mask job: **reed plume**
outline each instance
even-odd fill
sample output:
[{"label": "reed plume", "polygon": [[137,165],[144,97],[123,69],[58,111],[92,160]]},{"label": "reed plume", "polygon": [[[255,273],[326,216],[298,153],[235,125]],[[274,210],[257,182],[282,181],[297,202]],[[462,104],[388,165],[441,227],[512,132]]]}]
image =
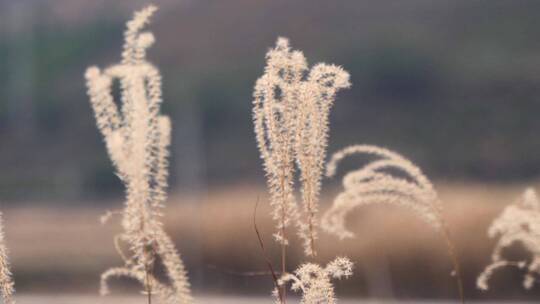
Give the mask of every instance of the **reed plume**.
[{"label": "reed plume", "polygon": [[[309,256],[315,255],[315,241],[317,237],[317,213],[321,179],[326,151],[328,132],[328,116],[338,90],[349,86],[349,75],[341,67],[319,63],[309,70],[306,59],[301,51],[291,49],[286,38],[278,38],[275,48],[270,50],[266,56],[267,61],[264,74],[257,80],[254,91],[253,114],[257,142],[267,175],[270,198],[270,203],[273,208],[273,217],[277,224],[277,231],[274,235],[277,241],[282,247],[282,255],[285,256],[285,247],[288,243],[286,232],[292,222],[297,225],[299,235],[304,241],[305,254]],[[299,212],[294,194],[295,186],[294,176],[297,166],[300,173],[302,211]]]},{"label": "reed plume", "polygon": [[[385,203],[403,206],[411,210],[437,231],[441,230],[442,224],[442,208],[436,192],[432,184],[416,166],[398,154],[389,150],[375,146],[365,145],[354,145],[346,148],[334,154],[327,165],[326,176],[333,177],[336,173],[337,167],[340,161],[351,154],[364,154],[370,156],[374,156],[378,158],[359,169],[346,174],[342,181],[344,189],[335,199],[332,207],[323,215],[322,226],[326,231],[335,235],[342,239],[353,237],[353,233],[346,228],[345,223],[346,216],[355,208],[364,205],[380,203]],[[389,170],[399,171],[407,177],[394,175]]]},{"label": "reed plume", "polygon": [[[296,292],[301,292],[302,296],[300,304],[332,304],[336,303],[334,288],[330,279],[337,279],[346,278],[352,275],[353,263],[347,258],[343,257],[339,257],[327,264],[324,268],[317,264],[311,263],[307,263],[300,266],[294,273],[287,273],[283,274],[279,281],[279,285],[283,286],[291,282],[291,289]],[[276,288],[274,292],[275,303],[279,303],[278,290]]]},{"label": "reed plume", "polygon": [[436,231],[443,235],[456,273],[458,289],[460,297],[463,303],[463,290],[459,265],[453,244],[450,240],[449,231],[442,215],[442,204],[432,184],[417,166],[397,153],[380,147],[368,145],[354,145],[345,148],[333,155],[326,168],[326,176],[331,177],[335,176],[339,162],[348,156],[355,154],[361,154],[377,158],[361,168],[348,173],[343,178],[344,191],[337,195],[332,206],[323,216],[321,221],[323,229],[341,239],[353,237],[354,233],[347,229],[345,224],[346,216],[357,207],[373,204],[389,204],[402,206],[411,210]]},{"label": "reed plume", "polygon": [[[156,6],[149,6],[134,14],[133,19],[127,23],[121,63],[114,65],[102,70],[95,66],[88,68],[85,75],[91,104],[95,114],[97,125],[103,136],[110,157],[119,177],[126,187],[127,197],[122,214],[122,222],[123,232],[114,238],[116,247],[125,262],[124,266],[110,269],[103,273],[101,279],[101,294],[109,293],[108,280],[113,277],[129,277],[143,284],[150,303],[152,294],[157,294],[162,303],[192,303],[186,271],[183,263],[170,237],[165,233],[161,220],[161,210],[166,199],[166,192],[168,173],[168,150],[170,142],[171,124],[168,117],[160,114],[161,97],[161,76],[158,69],[146,60],[146,50],[155,42],[152,32],[141,32],[156,10]],[[159,258],[165,269],[169,282],[161,282],[153,273],[154,264]],[[121,84],[121,101],[119,110],[112,97],[112,84],[117,79]],[[122,247],[127,244],[129,252],[123,252]]]},{"label": "reed plume", "polygon": [[[499,237],[491,257],[492,261],[479,276],[477,279],[477,287],[482,290],[488,290],[489,286],[489,280],[497,269],[509,266],[513,266],[526,271],[523,283],[524,289],[531,289],[540,273],[540,203],[534,189],[528,188],[524,192],[519,199],[512,204],[506,207],[502,213],[492,223],[488,230],[488,236],[491,238]],[[516,243],[521,243],[525,249],[529,251],[532,257],[531,261],[510,261],[505,259],[502,254],[503,250]]]},{"label": "reed plume", "polygon": [[15,291],[14,287],[14,283],[12,279],[12,275],[8,258],[8,250],[6,244],[4,233],[2,213],[0,211],[0,289],[2,294],[3,304],[15,304],[13,297]]},{"label": "reed plume", "polygon": [[311,70],[306,81],[299,86],[298,126],[295,147],[296,162],[300,172],[301,192],[304,218],[300,226],[300,235],[304,241],[305,254],[309,256],[316,254],[314,242],[317,238],[318,222],[316,218],[317,213],[323,172],[328,140],[329,122],[328,117],[335,98],[335,94],[339,89],[349,87],[349,75],[341,68],[335,65],[317,64]]}]

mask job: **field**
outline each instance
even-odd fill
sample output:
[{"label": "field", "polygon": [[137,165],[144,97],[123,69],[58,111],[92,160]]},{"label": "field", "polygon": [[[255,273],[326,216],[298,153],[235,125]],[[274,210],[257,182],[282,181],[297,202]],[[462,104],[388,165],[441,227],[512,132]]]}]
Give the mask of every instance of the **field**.
[{"label": "field", "polygon": [[[25,304],[68,304],[107,304],[112,303],[116,304],[139,303],[145,303],[141,298],[143,297],[118,297],[98,298],[90,296],[58,296],[36,295],[24,296],[18,297],[18,303]],[[203,304],[226,304],[231,303],[243,304],[260,302],[261,303],[270,303],[270,301],[264,302],[259,299],[253,298],[231,298],[227,299],[215,297],[206,297],[197,302]]]},{"label": "field", "polygon": [[0,68],[0,136],[3,148],[0,152],[0,303],[33,304],[137,303],[212,304],[244,303],[315,304],[362,303],[510,303],[540,299],[540,198],[540,143],[537,139],[540,48],[540,3],[473,3],[463,0],[437,4],[424,0],[378,2],[345,0],[330,4],[323,0],[277,1],[132,1],[128,2],[67,0],[0,1]]},{"label": "field", "polygon": [[[252,295],[268,294],[272,283],[267,276],[254,276],[248,272],[267,271],[253,228],[253,212],[256,199],[262,197],[256,220],[270,253],[277,262],[278,252],[269,235],[273,229],[267,213],[264,188],[237,186],[203,195],[188,197],[176,196],[171,199],[166,210],[165,226],[172,235],[186,262],[196,294],[207,293],[228,293]],[[337,255],[348,255],[355,263],[355,274],[352,279],[337,283],[337,289],[342,297],[412,298],[410,297],[455,299],[454,281],[449,274],[451,266],[442,240],[411,213],[406,210],[385,206],[361,208],[348,221],[358,237],[351,240],[339,241],[325,234],[321,236],[319,261],[325,262]],[[33,293],[82,292],[90,295],[98,290],[98,276],[102,270],[121,263],[113,248],[112,237],[119,229],[116,217],[103,227],[97,220],[106,208],[41,209],[30,207],[5,210],[6,232],[13,259],[15,278],[19,293]],[[518,195],[525,185],[443,184],[438,187],[446,208],[448,220],[463,267],[466,292],[471,298],[488,298],[495,296],[510,299],[523,299],[535,293],[521,291],[519,273],[504,272],[494,278],[494,286],[513,286],[486,293],[478,293],[474,288],[475,277],[488,262],[493,243],[485,236],[490,220]],[[301,252],[297,247],[290,259],[290,265],[298,264]],[[126,292],[133,286],[113,285],[113,291]],[[111,208],[120,207],[122,202],[110,202]],[[328,206],[331,200],[327,197],[323,201],[323,206]]]},{"label": "field", "polygon": [[[33,296],[23,296],[19,297],[18,303],[23,304],[97,304],[113,304],[142,303],[141,298],[131,297],[122,297],[100,298],[85,296],[56,296],[37,295]],[[256,298],[212,297],[206,297],[197,300],[199,304],[242,304],[271,303],[271,301],[267,299]],[[392,301],[374,301],[367,300],[363,301],[353,300],[339,300],[339,303],[346,304],[358,303],[361,304],[387,304],[391,303],[408,304],[418,303],[423,304],[449,304],[454,302],[442,301],[402,301],[398,302]],[[509,302],[495,302],[501,304],[509,304]],[[530,302],[521,302],[519,303],[526,304]],[[487,302],[474,302],[477,303],[489,303]]]}]

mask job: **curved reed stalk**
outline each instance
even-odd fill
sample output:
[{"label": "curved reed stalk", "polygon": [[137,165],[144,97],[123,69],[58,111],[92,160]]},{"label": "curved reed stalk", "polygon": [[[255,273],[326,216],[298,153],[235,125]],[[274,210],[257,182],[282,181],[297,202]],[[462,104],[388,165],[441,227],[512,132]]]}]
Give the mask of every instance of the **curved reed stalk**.
[{"label": "curved reed stalk", "polygon": [[335,235],[342,239],[353,237],[353,233],[346,228],[345,223],[346,216],[354,209],[364,205],[385,203],[401,206],[411,210],[435,230],[439,232],[444,238],[456,275],[458,292],[462,302],[464,301],[461,273],[456,253],[450,238],[449,231],[442,215],[442,204],[432,184],[417,166],[397,153],[380,147],[368,145],[356,145],[347,147],[333,155],[327,166],[326,176],[332,177],[336,174],[337,166],[342,159],[353,154],[362,154],[378,158],[361,168],[348,173],[343,178],[344,191],[335,198],[333,205],[322,217],[322,226],[326,231]]},{"label": "curved reed stalk", "polygon": [[[107,282],[110,277],[130,277],[142,282],[150,304],[152,293],[156,293],[163,303],[193,303],[185,268],[175,247],[160,222],[161,210],[166,199],[166,193],[168,173],[168,149],[170,142],[171,125],[168,117],[160,114],[161,96],[161,76],[158,69],[145,60],[146,50],[154,43],[154,36],[150,33],[141,31],[156,10],[156,6],[149,6],[135,14],[133,19],[127,23],[124,47],[121,63],[107,68],[102,71],[96,67],[88,68],[86,74],[88,93],[96,117],[97,125],[104,137],[108,152],[120,178],[127,188],[127,198],[122,215],[123,234],[115,238],[115,245],[125,262],[125,266],[108,270],[102,276],[102,295],[108,291]],[[152,274],[153,264],[160,258],[169,280],[169,284],[159,282]],[[120,81],[121,89],[121,106],[120,111],[112,96],[112,82],[116,79]],[[122,252],[120,242],[126,242],[129,246],[129,253]]]}]

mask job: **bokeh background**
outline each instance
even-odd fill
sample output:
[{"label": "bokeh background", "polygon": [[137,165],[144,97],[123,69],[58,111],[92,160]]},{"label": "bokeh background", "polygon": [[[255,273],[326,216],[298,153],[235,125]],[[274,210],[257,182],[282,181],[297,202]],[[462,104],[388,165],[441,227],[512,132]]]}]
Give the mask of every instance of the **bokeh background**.
[{"label": "bokeh background", "polygon": [[[493,243],[485,234],[490,221],[528,185],[537,186],[540,175],[540,119],[540,1],[410,0],[406,1],[244,0],[155,0],[160,8],[150,27],[158,40],[147,56],[163,71],[164,112],[172,117],[174,127],[171,166],[171,193],[165,221],[188,265],[194,288],[198,293],[267,295],[272,285],[269,276],[247,276],[246,272],[266,270],[252,225],[254,202],[261,197],[258,221],[271,253],[278,257],[271,239],[272,225],[267,215],[265,182],[250,122],[252,86],[263,70],[265,53],[281,35],[290,38],[293,47],[303,50],[310,63],[325,62],[342,65],[351,74],[352,88],[339,94],[331,116],[330,152],[352,143],[378,144],[401,152],[422,167],[440,189],[463,268],[467,296],[472,299],[532,299],[540,297],[539,287],[525,292],[520,286],[523,273],[510,269],[494,277],[494,290],[483,294],[474,289],[475,277],[488,262]],[[122,207],[123,187],[113,172],[86,97],[83,74],[88,65],[106,66],[119,60],[125,21],[131,18],[132,12],[146,5],[148,1],[77,0],[0,0],[0,205],[5,214],[7,237],[11,250],[16,282],[19,292],[96,292],[99,272],[120,262],[112,247],[112,237],[118,225],[99,226],[98,217],[107,210]],[[323,235],[320,261],[324,263],[337,254],[348,255],[358,264],[353,278],[337,284],[338,292],[345,297],[400,299],[421,298],[457,298],[443,241],[408,212],[384,207],[370,207],[358,211],[349,221],[358,238],[342,242]],[[323,209],[327,208],[340,187],[337,181],[325,181]],[[301,261],[300,248],[296,248],[290,264]],[[527,259],[519,247],[508,254]],[[129,291],[134,286],[117,285],[120,291]]]}]

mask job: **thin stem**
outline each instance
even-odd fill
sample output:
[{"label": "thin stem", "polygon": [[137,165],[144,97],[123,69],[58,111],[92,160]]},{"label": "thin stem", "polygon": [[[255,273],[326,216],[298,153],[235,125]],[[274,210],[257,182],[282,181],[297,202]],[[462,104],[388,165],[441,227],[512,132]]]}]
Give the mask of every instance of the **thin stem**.
[{"label": "thin stem", "polygon": [[123,236],[121,235],[116,235],[113,240],[114,240],[114,245],[117,252],[123,260],[124,261],[126,265],[130,265],[132,263],[132,259],[127,256],[124,252],[120,243],[122,239]]},{"label": "thin stem", "polygon": [[462,304],[466,303],[465,302],[463,285],[461,268],[459,262],[453,242],[451,240],[450,232],[444,220],[442,220],[443,235],[445,239],[449,255],[452,261],[455,273],[456,281],[460,299]]},{"label": "thin stem", "polygon": [[309,183],[310,179],[308,179],[307,186],[307,196],[308,216],[310,244],[310,249],[313,256],[317,255],[316,254],[315,250],[314,229],[313,221],[315,214],[313,210],[312,202],[311,184]]},{"label": "thin stem", "polygon": [[[286,274],[286,246],[285,242],[286,238],[286,226],[285,228],[286,219],[287,213],[286,215],[287,198],[285,192],[285,184],[284,173],[281,178],[282,201],[282,213],[281,234],[282,238],[281,245],[281,266],[282,274]],[[286,304],[286,286],[282,286],[281,288],[282,304]]]},{"label": "thin stem", "polygon": [[275,285],[275,287],[278,292],[278,297],[281,303],[282,301],[283,303],[283,297],[282,290],[279,285],[278,278],[273,266],[267,253],[260,233],[257,226],[256,219],[257,209],[259,201],[259,197],[257,197],[257,199],[254,210],[253,219],[253,224],[263,255],[265,259]]},{"label": "thin stem", "polygon": [[146,277],[145,278],[146,282],[146,286],[147,300],[148,304],[150,304],[152,303],[151,290],[151,286],[149,278],[149,273],[148,266],[145,266]]},{"label": "thin stem", "polygon": [[[146,262],[145,260],[145,283],[146,287],[147,299],[148,304],[152,304],[152,288],[150,280],[150,276],[152,271],[152,269],[151,265],[149,265],[151,262],[152,257],[151,256],[149,260],[148,258]],[[145,255],[149,253],[146,250],[145,249]]]}]

